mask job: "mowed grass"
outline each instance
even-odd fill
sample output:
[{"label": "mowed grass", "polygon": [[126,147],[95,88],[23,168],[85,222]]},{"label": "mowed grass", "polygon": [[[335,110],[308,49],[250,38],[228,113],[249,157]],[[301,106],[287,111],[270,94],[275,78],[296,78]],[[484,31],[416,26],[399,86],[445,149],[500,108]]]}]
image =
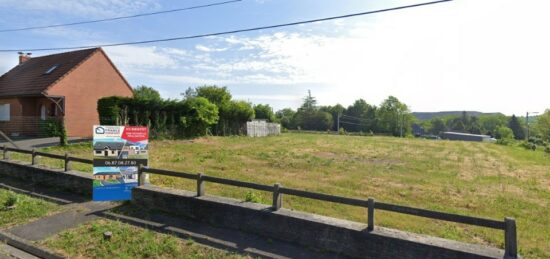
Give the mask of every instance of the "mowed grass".
[{"label": "mowed grass", "polygon": [[[5,228],[24,223],[26,223],[35,219],[46,216],[59,210],[60,206],[50,202],[20,194],[15,193],[11,191],[0,189],[0,229]],[[6,208],[6,202],[10,199],[16,198],[15,208],[10,209]]]},{"label": "mowed grass", "polygon": [[[209,175],[267,184],[279,183],[288,187],[349,197],[364,198],[372,197],[380,201],[441,211],[500,220],[507,216],[517,218],[520,253],[529,258],[550,258],[550,156],[541,151],[532,152],[519,147],[503,146],[487,143],[441,141],[384,137],[371,137],[290,133],[277,136],[262,138],[236,137],[210,137],[191,140],[172,140],[152,141],[150,147],[150,167],[197,173],[201,172]],[[474,243],[503,247],[503,231],[421,218],[393,213],[377,211],[376,225]],[[289,196],[285,196],[282,207],[362,222],[366,222],[366,209]],[[244,189],[206,183],[206,193],[241,199],[254,196],[254,200],[269,204],[272,194]],[[150,181],[156,185],[195,191],[196,183],[189,180],[153,175]],[[65,148],[48,148],[48,152],[69,153],[91,159],[91,143]]]},{"label": "mowed grass", "polygon": [[[154,232],[146,229],[140,228],[116,221],[101,219],[92,222],[86,223],[75,228],[64,231],[44,241],[41,241],[41,244],[55,251],[71,258],[187,258],[251,258],[200,245],[190,239],[184,240],[168,235]],[[112,236],[111,240],[104,240],[103,233],[108,231],[112,232]]]}]

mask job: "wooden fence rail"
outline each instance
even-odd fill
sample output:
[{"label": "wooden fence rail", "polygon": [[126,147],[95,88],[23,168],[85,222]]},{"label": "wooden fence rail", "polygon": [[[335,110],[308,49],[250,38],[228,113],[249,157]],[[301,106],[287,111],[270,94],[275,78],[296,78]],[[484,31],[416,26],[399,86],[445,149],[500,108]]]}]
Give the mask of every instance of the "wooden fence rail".
[{"label": "wooden fence rail", "polygon": [[[478,226],[496,229],[504,231],[505,249],[505,255],[513,258],[517,258],[517,243],[516,222],[514,218],[507,217],[502,221],[461,215],[386,203],[378,202],[373,198],[364,199],[350,198],[282,187],[281,184],[267,185],[209,176],[199,173],[198,174],[158,169],[141,166],[138,169],[138,186],[145,185],[145,174],[149,173],[182,178],[197,181],[197,196],[201,196],[205,195],[205,182],[215,183],[219,184],[253,189],[261,191],[272,192],[273,198],[272,209],[276,211],[283,207],[283,194],[305,198],[367,208],[368,218],[368,230],[374,230],[375,209],[433,219]],[[42,156],[65,161],[65,171],[69,171],[71,161],[89,164],[93,164],[93,160],[74,157],[69,156],[68,154],[60,155],[8,147],[2,146],[4,160],[10,159],[8,152],[15,152],[32,155],[32,164],[37,164],[36,156]]]}]

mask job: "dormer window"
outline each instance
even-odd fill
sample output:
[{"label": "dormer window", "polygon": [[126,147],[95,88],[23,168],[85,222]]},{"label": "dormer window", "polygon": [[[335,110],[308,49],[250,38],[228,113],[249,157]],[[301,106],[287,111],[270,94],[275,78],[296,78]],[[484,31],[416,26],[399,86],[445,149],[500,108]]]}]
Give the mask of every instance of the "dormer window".
[{"label": "dormer window", "polygon": [[56,64],[54,65],[47,70],[44,74],[45,75],[51,74],[55,69],[59,67],[60,64]]}]

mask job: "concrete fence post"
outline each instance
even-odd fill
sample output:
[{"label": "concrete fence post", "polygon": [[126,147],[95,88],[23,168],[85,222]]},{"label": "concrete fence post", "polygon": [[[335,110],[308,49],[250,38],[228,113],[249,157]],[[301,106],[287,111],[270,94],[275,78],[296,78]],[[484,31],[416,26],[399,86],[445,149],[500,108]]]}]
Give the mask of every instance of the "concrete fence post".
[{"label": "concrete fence post", "polygon": [[516,222],[514,218],[506,217],[504,221],[505,223],[505,253],[506,257],[515,258],[517,258],[517,243],[516,226]]},{"label": "concrete fence post", "polygon": [[197,176],[197,195],[198,197],[203,196],[205,192],[204,187],[203,173],[199,173]]},{"label": "concrete fence post", "polygon": [[375,202],[374,198],[368,198],[367,204],[368,206],[368,225],[367,230],[372,231],[374,228],[374,208]]},{"label": "concrete fence post", "polygon": [[67,153],[65,153],[64,162],[64,171],[67,172],[71,170],[72,169],[71,166],[71,162],[69,156],[69,154]]},{"label": "concrete fence post", "polygon": [[138,169],[138,186],[143,186],[145,183],[145,175],[144,168],[143,164],[139,164]]},{"label": "concrete fence post", "polygon": [[282,206],[282,194],[279,190],[281,186],[279,183],[275,183],[277,184],[274,184],[273,195],[273,202],[272,207],[274,211],[275,211],[279,210]]},{"label": "concrete fence post", "polygon": [[3,145],[3,158],[4,160],[8,160],[9,159],[9,155],[7,150],[6,145]]},{"label": "concrete fence post", "polygon": [[38,163],[38,159],[39,161],[37,154],[36,156],[36,151],[33,147],[31,154],[31,164],[33,165],[37,165]]}]

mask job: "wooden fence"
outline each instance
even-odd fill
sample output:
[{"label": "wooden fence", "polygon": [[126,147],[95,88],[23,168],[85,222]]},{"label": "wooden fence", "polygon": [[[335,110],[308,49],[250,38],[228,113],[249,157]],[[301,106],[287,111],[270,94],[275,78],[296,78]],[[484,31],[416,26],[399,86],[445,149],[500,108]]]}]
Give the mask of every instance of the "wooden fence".
[{"label": "wooden fence", "polygon": [[[517,243],[516,222],[514,218],[506,217],[502,221],[435,211],[381,202],[377,201],[373,198],[364,199],[350,198],[300,190],[290,188],[286,188],[277,183],[273,185],[266,185],[229,179],[210,176],[200,173],[195,173],[181,172],[151,168],[140,166],[138,169],[138,186],[144,186],[146,173],[183,178],[196,181],[197,186],[196,190],[197,196],[201,196],[205,195],[205,183],[208,182],[231,186],[248,188],[272,193],[272,209],[275,211],[283,207],[283,194],[312,199],[366,208],[367,209],[368,221],[367,230],[372,231],[375,225],[375,209],[433,219],[503,230],[504,236],[505,256],[513,258],[517,258]],[[31,155],[31,162],[33,165],[37,164],[37,157],[42,156],[51,158],[65,160],[64,170],[69,171],[71,167],[71,162],[78,162],[88,164],[92,164],[93,160],[72,157],[67,154],[63,155],[51,154],[34,150],[27,150],[8,147],[2,146],[4,160],[9,159],[9,152],[17,152]]]}]

